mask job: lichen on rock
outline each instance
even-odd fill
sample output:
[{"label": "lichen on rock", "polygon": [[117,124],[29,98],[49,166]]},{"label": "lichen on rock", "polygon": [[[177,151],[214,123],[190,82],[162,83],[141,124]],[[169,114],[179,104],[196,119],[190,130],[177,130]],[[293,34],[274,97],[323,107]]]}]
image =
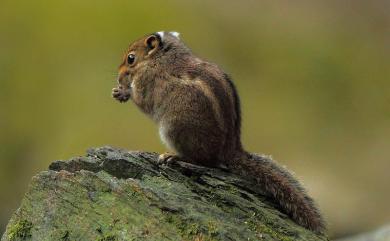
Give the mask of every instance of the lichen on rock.
[{"label": "lichen on rock", "polygon": [[239,177],[223,170],[202,167],[180,162],[167,166],[156,165],[157,153],[130,152],[109,147],[89,149],[86,156],[74,158],[67,161],[56,161],[51,164],[48,171],[44,171],[34,176],[20,207],[12,217],[1,240],[98,240],[102,241],[121,240],[278,240],[286,241],[295,240],[326,240],[326,237],[319,236],[299,226],[278,210],[274,204],[250,183]]}]

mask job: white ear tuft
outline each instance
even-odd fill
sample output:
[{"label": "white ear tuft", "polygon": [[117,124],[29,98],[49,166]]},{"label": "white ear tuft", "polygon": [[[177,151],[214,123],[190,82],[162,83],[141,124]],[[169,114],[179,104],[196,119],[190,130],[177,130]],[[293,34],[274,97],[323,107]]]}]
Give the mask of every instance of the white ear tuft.
[{"label": "white ear tuft", "polygon": [[179,35],[180,37],[180,33],[173,31],[171,32],[170,33],[170,34],[179,39],[180,39]]},{"label": "white ear tuft", "polygon": [[163,32],[165,31],[160,31],[156,33],[161,37],[159,38],[163,39],[165,33]]}]

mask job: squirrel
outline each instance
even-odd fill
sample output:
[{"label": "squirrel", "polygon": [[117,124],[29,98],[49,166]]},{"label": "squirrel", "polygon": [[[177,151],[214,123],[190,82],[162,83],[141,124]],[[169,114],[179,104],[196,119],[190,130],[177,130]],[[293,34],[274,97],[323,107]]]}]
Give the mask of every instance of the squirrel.
[{"label": "squirrel", "polygon": [[170,163],[178,160],[208,167],[219,167],[223,166],[232,172],[251,180],[277,203],[282,211],[298,224],[318,234],[324,234],[326,230],[325,223],[315,203],[296,179],[284,168],[278,165],[270,159],[244,150],[240,138],[241,117],[239,96],[231,78],[215,64],[203,60],[196,56],[192,52],[181,40],[178,32],[158,32],[142,37],[130,45],[119,67],[118,86],[112,90],[112,97],[121,102],[125,102],[131,99],[139,109],[150,117],[158,125],[160,137],[165,145],[174,153],[162,153],[158,159],[159,164]]}]

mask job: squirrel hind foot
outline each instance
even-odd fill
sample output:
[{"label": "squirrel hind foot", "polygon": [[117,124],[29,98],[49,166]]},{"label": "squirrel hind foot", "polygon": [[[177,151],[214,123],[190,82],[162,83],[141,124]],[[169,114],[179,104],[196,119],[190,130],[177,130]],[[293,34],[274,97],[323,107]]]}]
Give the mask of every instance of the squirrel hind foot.
[{"label": "squirrel hind foot", "polygon": [[168,165],[176,162],[181,161],[181,158],[178,156],[172,153],[166,152],[167,153],[160,154],[158,158],[157,163],[159,165]]}]

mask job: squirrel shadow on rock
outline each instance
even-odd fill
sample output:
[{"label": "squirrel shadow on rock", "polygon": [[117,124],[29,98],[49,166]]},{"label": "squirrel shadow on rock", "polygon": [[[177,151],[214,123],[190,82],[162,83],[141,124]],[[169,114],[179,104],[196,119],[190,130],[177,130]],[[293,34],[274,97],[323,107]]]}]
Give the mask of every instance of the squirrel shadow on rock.
[{"label": "squirrel shadow on rock", "polygon": [[109,147],[89,149],[86,156],[73,158],[68,161],[56,161],[51,164],[48,171],[44,171],[36,175],[33,179],[19,209],[13,215],[1,240],[173,240],[328,240],[325,236],[318,235],[298,225],[274,207],[270,200],[253,184],[234,174],[218,169],[199,166],[183,162],[176,162],[171,165],[157,165],[158,153],[130,152]]}]

